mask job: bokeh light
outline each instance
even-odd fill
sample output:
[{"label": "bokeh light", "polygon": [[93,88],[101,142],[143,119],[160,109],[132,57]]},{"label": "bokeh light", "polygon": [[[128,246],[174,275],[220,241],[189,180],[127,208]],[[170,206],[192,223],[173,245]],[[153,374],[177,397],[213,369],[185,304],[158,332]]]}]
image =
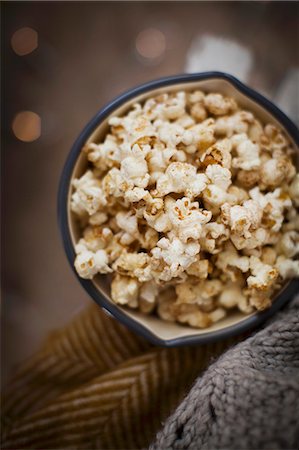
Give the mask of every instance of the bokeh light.
[{"label": "bokeh light", "polygon": [[166,39],[164,34],[160,30],[153,28],[148,28],[143,30],[138,34],[135,42],[137,53],[142,57],[148,60],[155,60],[162,57],[165,52],[166,48]]},{"label": "bokeh light", "polygon": [[41,120],[39,115],[31,111],[22,111],[17,113],[13,120],[12,127],[13,132],[16,137],[20,140],[24,142],[31,142],[36,140],[40,137],[41,133]]},{"label": "bokeh light", "polygon": [[13,35],[11,39],[11,45],[15,53],[20,56],[24,56],[29,54],[35,50],[38,46],[38,33],[33,29],[28,27],[24,27],[17,30]]}]

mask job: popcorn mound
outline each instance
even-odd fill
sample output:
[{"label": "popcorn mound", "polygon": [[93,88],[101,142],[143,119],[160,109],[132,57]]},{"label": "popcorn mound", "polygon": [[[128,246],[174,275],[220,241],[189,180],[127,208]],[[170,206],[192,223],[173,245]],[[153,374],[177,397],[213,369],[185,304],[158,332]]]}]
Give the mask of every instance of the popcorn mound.
[{"label": "popcorn mound", "polygon": [[205,94],[200,91],[161,95],[136,104],[124,117],[112,117],[109,121],[110,129],[103,142],[87,144],[83,149],[89,162],[89,168],[81,178],[74,180],[71,208],[79,220],[82,228],[82,236],[75,248],[76,254],[75,267],[80,277],[90,279],[96,275],[112,273],[111,296],[114,303],[140,309],[144,313],[155,313],[163,319],[187,324],[193,327],[205,328],[220,320],[235,308],[246,314],[269,307],[275,291],[280,288],[285,279],[299,275],[299,261],[293,258],[299,253],[299,219],[295,208],[299,206],[299,177],[292,162],[293,149],[283,132],[271,124],[262,124],[251,112],[240,109],[235,100],[216,93]]}]

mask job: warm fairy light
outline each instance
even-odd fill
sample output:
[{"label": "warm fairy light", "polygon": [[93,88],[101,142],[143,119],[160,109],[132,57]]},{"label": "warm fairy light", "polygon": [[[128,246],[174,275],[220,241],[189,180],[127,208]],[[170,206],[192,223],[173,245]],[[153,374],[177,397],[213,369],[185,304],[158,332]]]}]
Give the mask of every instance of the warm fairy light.
[{"label": "warm fairy light", "polygon": [[13,35],[11,39],[11,45],[15,53],[20,56],[24,56],[34,51],[38,46],[38,33],[33,29],[28,27],[24,27],[17,30]]},{"label": "warm fairy light", "polygon": [[26,142],[31,142],[36,140],[40,137],[41,133],[41,121],[40,116],[35,113],[31,111],[23,111],[18,113],[17,113],[13,120],[12,129],[16,137],[20,140]]},{"label": "warm fairy light", "polygon": [[153,28],[149,28],[141,31],[138,35],[136,39],[136,49],[139,55],[147,59],[152,60],[156,59],[160,57],[164,54],[166,47],[166,41],[165,36],[160,30]]}]

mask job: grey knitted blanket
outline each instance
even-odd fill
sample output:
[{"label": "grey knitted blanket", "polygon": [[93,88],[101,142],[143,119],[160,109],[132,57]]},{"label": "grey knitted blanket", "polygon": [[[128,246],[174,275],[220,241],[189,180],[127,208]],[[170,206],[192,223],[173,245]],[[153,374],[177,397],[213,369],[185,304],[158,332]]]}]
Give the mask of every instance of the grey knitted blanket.
[{"label": "grey knitted blanket", "polygon": [[299,298],[296,298],[286,309],[277,315],[274,321],[261,331],[227,352],[213,364],[208,369],[196,382],[187,396],[174,413],[168,419],[149,450],[185,449],[192,450],[220,450],[299,449]]}]

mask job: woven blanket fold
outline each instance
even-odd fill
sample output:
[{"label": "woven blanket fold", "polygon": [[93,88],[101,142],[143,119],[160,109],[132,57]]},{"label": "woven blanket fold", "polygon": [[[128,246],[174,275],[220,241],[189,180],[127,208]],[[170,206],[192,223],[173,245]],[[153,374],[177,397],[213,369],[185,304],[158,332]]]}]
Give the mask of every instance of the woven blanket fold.
[{"label": "woven blanket fold", "polygon": [[191,450],[200,449],[205,450],[228,449],[232,450],[271,449],[299,449],[299,297],[284,311],[280,313],[270,325],[252,337],[234,347],[218,359],[196,382],[187,396],[175,412],[167,421],[163,429],[158,435],[156,441],[150,446],[150,450],[185,449]]},{"label": "woven blanket fold", "polygon": [[80,314],[66,327],[52,334],[47,340],[42,349],[21,367],[6,390],[2,403],[4,420],[2,448],[13,449],[20,448],[43,449],[66,448],[79,449],[137,449],[147,447],[154,438],[162,423],[180,402],[200,372],[233,341],[228,341],[197,348],[168,349],[154,347],[105,314],[97,305],[92,304]]},{"label": "woven blanket fold", "polygon": [[[95,305],[90,306],[76,317],[69,325],[51,335],[39,352],[27,361],[18,371],[8,387],[2,402],[2,414],[4,418],[2,449],[124,449],[142,449],[150,446],[150,450],[183,449],[244,449],[248,450],[297,448],[298,431],[299,377],[299,299],[293,302],[260,332],[236,345],[237,339],[202,346],[169,349],[154,347],[109,317]],[[165,425],[155,438],[164,421]]]}]

